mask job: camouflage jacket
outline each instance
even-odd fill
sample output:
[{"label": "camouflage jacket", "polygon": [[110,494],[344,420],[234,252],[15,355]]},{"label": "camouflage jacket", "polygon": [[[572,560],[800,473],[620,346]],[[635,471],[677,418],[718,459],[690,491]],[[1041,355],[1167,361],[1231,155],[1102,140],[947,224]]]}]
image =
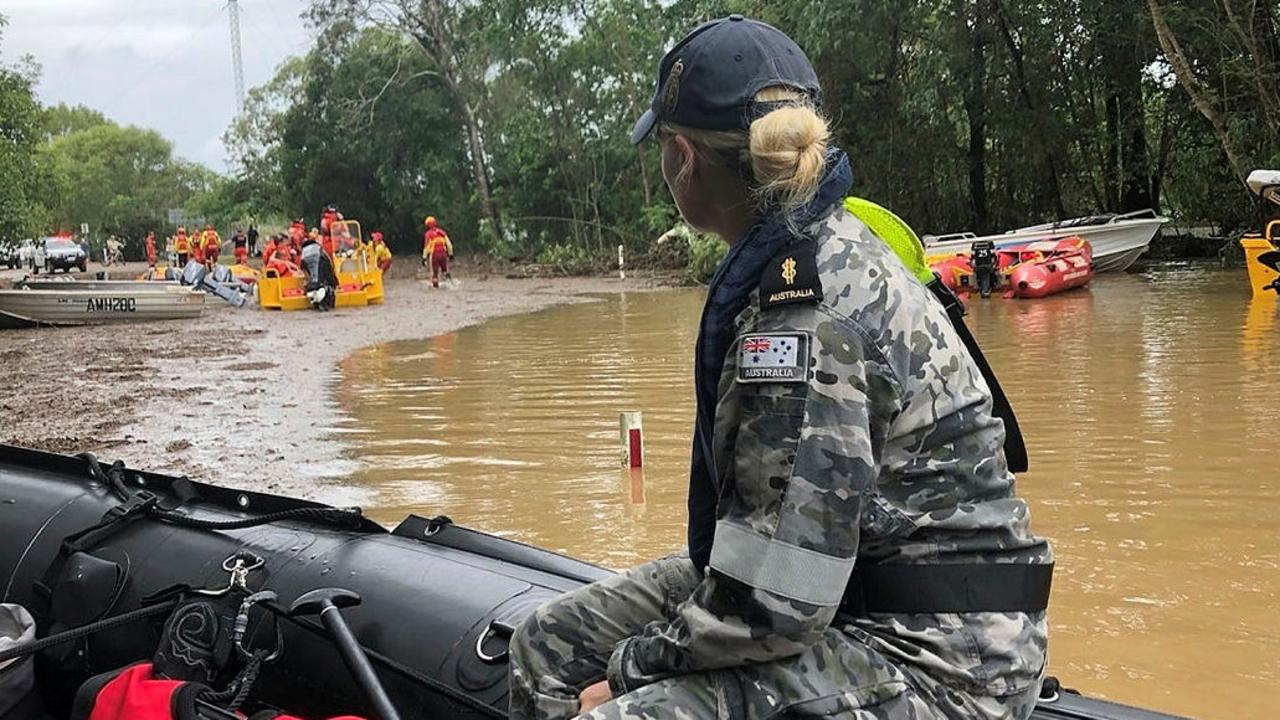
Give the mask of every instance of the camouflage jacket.
[{"label": "camouflage jacket", "polygon": [[861,222],[837,204],[768,266],[748,307],[735,318],[737,340],[727,355],[718,388],[712,448],[720,497],[710,559],[702,584],[671,621],[649,624],[644,634],[618,644],[610,660],[610,681],[615,690],[631,689],[673,675],[769,661],[798,654],[834,626],[902,662],[966,692],[996,696],[1023,691],[1042,674],[1046,648],[1045,614],[991,613],[837,616],[838,608],[855,563],[1051,563],[1048,543],[1030,534],[1027,504],[1017,497],[1003,454],[1004,426],[993,414],[989,389],[937,300]]}]

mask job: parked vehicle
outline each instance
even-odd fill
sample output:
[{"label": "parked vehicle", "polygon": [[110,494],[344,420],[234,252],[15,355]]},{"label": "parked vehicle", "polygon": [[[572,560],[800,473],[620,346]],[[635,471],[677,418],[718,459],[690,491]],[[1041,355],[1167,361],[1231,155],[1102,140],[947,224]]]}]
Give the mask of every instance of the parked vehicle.
[{"label": "parked vehicle", "polygon": [[72,268],[78,268],[81,272],[85,272],[87,268],[88,257],[80,245],[67,236],[52,236],[41,239],[44,257],[43,268],[51,274],[58,269],[69,272]]}]

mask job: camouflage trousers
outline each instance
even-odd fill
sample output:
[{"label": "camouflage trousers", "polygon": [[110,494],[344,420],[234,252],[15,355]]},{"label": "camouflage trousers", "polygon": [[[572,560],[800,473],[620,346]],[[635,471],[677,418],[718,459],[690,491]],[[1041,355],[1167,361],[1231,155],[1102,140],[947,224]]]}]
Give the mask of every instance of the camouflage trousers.
[{"label": "camouflage trousers", "polygon": [[578,697],[580,690],[605,678],[608,660],[617,642],[641,634],[646,623],[669,619],[701,580],[690,560],[672,557],[654,561],[567,594],[539,608],[518,629],[511,642],[510,720],[557,720],[579,717],[589,720],[651,719],[706,720],[784,720],[790,718],[835,718],[853,720],[1026,720],[1034,708],[1038,688],[1005,697],[977,696],[937,681],[916,668],[893,661],[858,639],[858,628],[832,626],[815,645],[799,655],[772,662],[672,677],[635,690],[580,716]]}]

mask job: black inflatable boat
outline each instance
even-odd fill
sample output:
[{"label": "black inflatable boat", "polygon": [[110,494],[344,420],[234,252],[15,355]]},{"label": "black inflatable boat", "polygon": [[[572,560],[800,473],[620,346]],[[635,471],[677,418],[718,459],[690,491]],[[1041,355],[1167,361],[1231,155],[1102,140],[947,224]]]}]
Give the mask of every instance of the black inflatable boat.
[{"label": "black inflatable boat", "polygon": [[[271,589],[285,605],[315,587],[341,587],[360,593],[363,603],[342,613],[371,657],[378,676],[403,719],[505,718],[507,640],[513,627],[540,603],[609,572],[584,562],[454,525],[446,519],[411,516],[391,531],[349,512],[288,498],[211,486],[116,466],[109,472],[85,457],[70,457],[0,445],[0,600],[35,608],[44,632],[52,613],[63,627],[135,610],[175,584],[210,589],[228,585],[228,562],[237,558],[258,558],[243,576],[252,590]],[[254,686],[254,699],[310,717],[371,711],[331,641],[313,623],[278,622],[282,653],[264,667]],[[37,681],[47,696],[62,693],[91,675],[152,657],[157,645],[160,620],[150,619],[97,633],[83,641],[74,670],[47,661],[37,664]],[[1062,692],[1042,702],[1034,717],[1040,720],[1157,720],[1168,716]],[[72,542],[80,552],[69,561],[63,541],[96,527]],[[274,644],[276,633],[263,631],[249,643]],[[51,708],[59,708],[59,697],[46,697]]]}]

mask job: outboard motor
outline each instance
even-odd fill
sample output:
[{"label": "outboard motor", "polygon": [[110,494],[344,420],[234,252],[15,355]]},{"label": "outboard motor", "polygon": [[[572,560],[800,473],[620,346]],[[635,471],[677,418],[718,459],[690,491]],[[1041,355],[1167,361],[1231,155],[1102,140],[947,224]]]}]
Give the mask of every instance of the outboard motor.
[{"label": "outboard motor", "polygon": [[997,261],[994,242],[988,241],[974,242],[971,248],[972,265],[976,281],[981,297],[986,298],[990,296],[997,283]]},{"label": "outboard motor", "polygon": [[183,269],[180,281],[182,285],[200,287],[206,276],[208,274],[208,270],[205,265],[192,259]]},{"label": "outboard motor", "polygon": [[[1258,262],[1275,272],[1280,273],[1280,251],[1268,251],[1258,257]],[[1263,287],[1264,290],[1271,290],[1280,296],[1280,277]]]},{"label": "outboard motor", "polygon": [[332,309],[336,303],[336,291],[338,282],[331,257],[325,253],[319,244],[313,242],[302,246],[301,263],[308,277],[305,291],[314,308],[320,310]]}]

